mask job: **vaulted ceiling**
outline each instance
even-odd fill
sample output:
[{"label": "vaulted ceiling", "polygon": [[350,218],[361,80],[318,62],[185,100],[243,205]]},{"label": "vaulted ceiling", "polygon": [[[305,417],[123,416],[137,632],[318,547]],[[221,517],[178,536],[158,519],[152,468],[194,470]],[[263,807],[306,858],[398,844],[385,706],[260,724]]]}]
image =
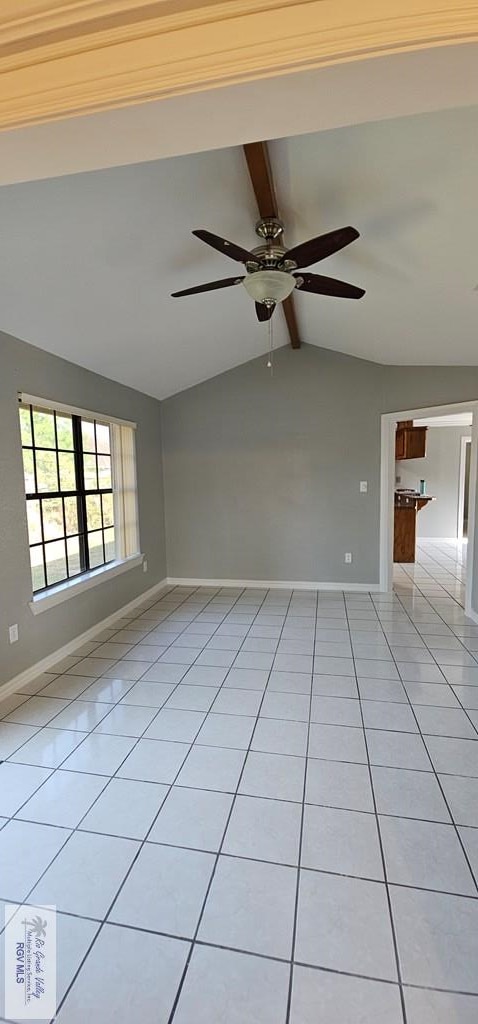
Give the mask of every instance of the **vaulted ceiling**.
[{"label": "vaulted ceiling", "polygon": [[[242,287],[175,300],[169,297],[172,291],[240,272],[240,268],[190,235],[193,228],[205,228],[252,248],[257,211],[242,149],[238,147],[0,188],[0,329],[161,399],[261,354],[267,348],[267,325],[256,322],[252,301]],[[357,284],[368,290],[360,302],[297,293],[295,302],[302,341],[384,363],[423,364],[478,364],[478,257],[476,253],[476,183],[478,179],[478,109],[471,107],[348,127],[271,142],[269,148],[288,245],[347,224],[357,226],[362,238],[315,269]],[[278,310],[274,317],[275,345],[288,344],[283,319]]]}]

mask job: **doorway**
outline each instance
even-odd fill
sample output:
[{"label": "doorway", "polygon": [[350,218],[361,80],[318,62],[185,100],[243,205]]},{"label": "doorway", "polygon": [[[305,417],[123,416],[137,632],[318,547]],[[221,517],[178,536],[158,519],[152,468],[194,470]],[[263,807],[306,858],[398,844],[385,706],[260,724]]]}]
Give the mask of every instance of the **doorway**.
[{"label": "doorway", "polygon": [[461,441],[459,483],[458,508],[457,529],[457,537],[459,541],[467,540],[468,536],[469,518],[469,509],[470,505],[469,496],[471,456],[471,437],[462,437]]},{"label": "doorway", "polygon": [[[394,498],[395,494],[395,435],[397,422],[424,418],[430,416],[443,416],[468,412],[472,414],[471,440],[469,448],[469,464],[467,514],[467,533],[468,537],[465,611],[468,616],[478,623],[478,611],[472,610],[471,597],[473,590],[473,557],[475,518],[476,468],[478,453],[478,402],[470,402],[400,411],[383,414],[381,418],[381,459],[380,534],[380,581],[379,588],[381,592],[391,592],[393,577]],[[463,477],[465,481],[466,455],[465,449]],[[466,489],[463,485],[463,497]]]}]

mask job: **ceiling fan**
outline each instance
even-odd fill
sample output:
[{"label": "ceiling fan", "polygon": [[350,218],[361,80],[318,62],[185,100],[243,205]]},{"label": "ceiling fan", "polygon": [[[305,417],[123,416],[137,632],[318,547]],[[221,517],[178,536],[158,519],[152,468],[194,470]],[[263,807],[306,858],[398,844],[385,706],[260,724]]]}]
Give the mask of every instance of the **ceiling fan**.
[{"label": "ceiling fan", "polygon": [[249,251],[234,243],[203,229],[192,231],[195,236],[228,257],[244,265],[246,275],[226,278],[176,292],[172,297],[180,297],[243,284],[254,302],[258,321],[265,321],[270,319],[277,304],[287,299],[295,289],[318,294],[347,298],[360,299],[365,293],[364,289],[333,278],[311,273],[302,273],[302,269],[313,265],[337,252],[359,237],[359,232],[350,225],[316,237],[287,249],[281,243],[283,225],[277,217],[263,217],[257,224],[255,230],[262,243]]}]

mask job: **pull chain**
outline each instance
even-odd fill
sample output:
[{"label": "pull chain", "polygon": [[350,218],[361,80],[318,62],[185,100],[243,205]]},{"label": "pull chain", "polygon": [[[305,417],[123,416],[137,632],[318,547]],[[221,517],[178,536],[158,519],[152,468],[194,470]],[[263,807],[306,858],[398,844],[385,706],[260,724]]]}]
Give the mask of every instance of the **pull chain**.
[{"label": "pull chain", "polygon": [[269,339],[269,351],[267,364],[267,368],[270,369],[271,375],[272,377],[273,373],[273,337],[272,318],[272,314],[268,321]]}]

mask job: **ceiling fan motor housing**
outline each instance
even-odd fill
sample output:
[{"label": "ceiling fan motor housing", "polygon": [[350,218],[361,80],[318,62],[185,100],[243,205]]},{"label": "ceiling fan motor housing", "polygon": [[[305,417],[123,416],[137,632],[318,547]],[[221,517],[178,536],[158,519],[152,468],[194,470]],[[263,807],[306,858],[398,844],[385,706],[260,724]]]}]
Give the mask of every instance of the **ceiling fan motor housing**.
[{"label": "ceiling fan motor housing", "polygon": [[295,261],[285,259],[287,250],[281,243],[283,232],[283,224],[276,218],[263,218],[256,225],[256,234],[265,241],[251,251],[257,258],[257,262],[250,260],[246,264],[247,275],[243,282],[245,288],[250,296],[257,302],[262,303],[270,308],[283,301],[293,290],[296,284],[291,272],[296,269]]},{"label": "ceiling fan motor housing", "polygon": [[283,234],[283,225],[277,218],[263,218],[256,225],[255,229],[258,236],[264,239],[264,244],[255,247],[252,251],[257,258],[257,262],[249,260],[245,265],[248,274],[259,272],[263,269],[290,272],[298,267],[293,260],[284,259],[287,251],[280,241]]},{"label": "ceiling fan motor housing", "polygon": [[263,218],[256,223],[255,230],[257,235],[267,241],[274,241],[280,237],[283,233],[284,227],[282,223],[279,219],[272,217],[268,218]]}]

